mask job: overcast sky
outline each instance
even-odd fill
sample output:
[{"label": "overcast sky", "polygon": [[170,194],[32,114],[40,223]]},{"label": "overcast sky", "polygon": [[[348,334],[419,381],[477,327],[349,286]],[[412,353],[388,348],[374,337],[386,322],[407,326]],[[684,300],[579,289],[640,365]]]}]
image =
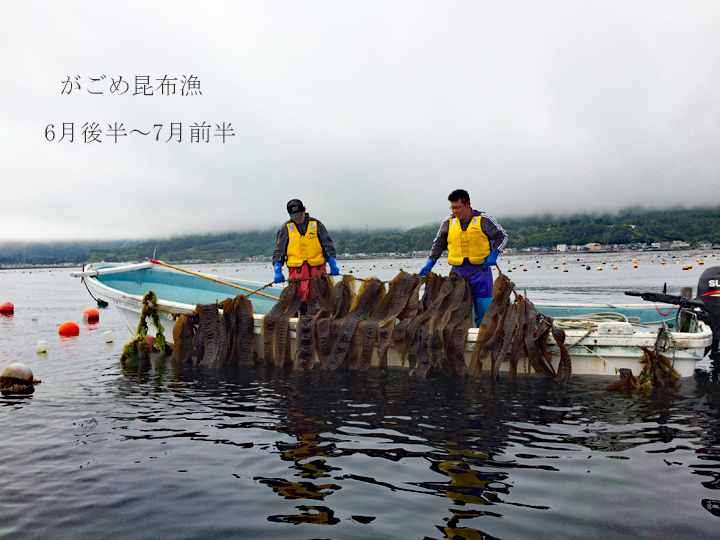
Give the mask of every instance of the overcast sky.
[{"label": "overcast sky", "polygon": [[[473,206],[499,218],[537,214],[611,211],[637,205],[653,208],[720,204],[720,3],[716,1],[408,1],[202,1],[0,1],[0,241],[139,238],[277,227],[286,219],[285,202],[296,197],[329,228],[403,228],[439,222],[448,212],[447,194],[456,187],[469,190]],[[202,95],[181,95],[182,78],[197,77]],[[191,140],[192,125],[210,124],[209,142]],[[100,142],[85,142],[84,124],[98,124]],[[134,95],[139,77],[148,77],[153,95]],[[161,79],[177,79],[174,95],[162,95]],[[114,142],[109,128],[117,123],[128,134]],[[217,135],[224,122],[235,134],[224,141]],[[172,124],[180,125],[182,141],[170,137]]]}]

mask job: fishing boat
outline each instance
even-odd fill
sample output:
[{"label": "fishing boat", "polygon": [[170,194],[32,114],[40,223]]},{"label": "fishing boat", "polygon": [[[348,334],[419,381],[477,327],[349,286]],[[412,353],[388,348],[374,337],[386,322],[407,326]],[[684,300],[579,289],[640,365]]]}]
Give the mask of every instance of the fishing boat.
[{"label": "fishing boat", "polygon": [[[683,377],[692,376],[697,362],[703,358],[713,341],[713,333],[709,325],[692,317],[683,323],[683,331],[677,331],[679,318],[683,310],[677,305],[666,303],[622,304],[588,303],[584,304],[561,304],[546,303],[535,305],[537,311],[553,318],[565,328],[565,345],[572,358],[572,373],[615,376],[621,368],[627,368],[639,375],[642,352],[638,347],[657,348],[673,362],[674,369]],[[255,348],[261,359],[263,354],[261,335],[262,317],[272,309],[280,295],[283,285],[268,286],[264,283],[230,278],[217,278],[193,272],[156,261],[134,264],[93,263],[70,275],[82,279],[92,297],[116,307],[130,331],[134,333],[140,319],[143,296],[152,289],[158,299],[157,305],[167,342],[172,344],[172,329],[178,316],[193,312],[197,304],[217,303],[240,294],[247,294],[253,303]],[[465,353],[466,365],[470,359],[478,334],[476,327],[468,330]],[[557,346],[550,337],[548,350],[552,355],[553,366],[557,369],[560,357]],[[402,359],[391,347],[388,353],[388,366],[402,366]],[[292,318],[289,324],[292,351],[294,355],[297,319]],[[155,328],[149,326],[148,335],[155,336]],[[373,363],[378,361],[374,354]]]}]

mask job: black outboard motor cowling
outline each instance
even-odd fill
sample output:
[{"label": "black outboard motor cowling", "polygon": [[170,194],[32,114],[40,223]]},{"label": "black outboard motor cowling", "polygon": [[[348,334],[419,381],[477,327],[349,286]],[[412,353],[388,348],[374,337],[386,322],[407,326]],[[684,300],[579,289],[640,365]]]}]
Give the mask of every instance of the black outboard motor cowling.
[{"label": "black outboard motor cowling", "polygon": [[713,342],[710,349],[710,355],[712,359],[720,358],[720,353],[718,348],[720,339],[720,265],[706,269],[701,275],[698,282],[697,295],[697,299],[702,300],[705,306],[704,308],[709,316],[709,324],[713,333]]}]

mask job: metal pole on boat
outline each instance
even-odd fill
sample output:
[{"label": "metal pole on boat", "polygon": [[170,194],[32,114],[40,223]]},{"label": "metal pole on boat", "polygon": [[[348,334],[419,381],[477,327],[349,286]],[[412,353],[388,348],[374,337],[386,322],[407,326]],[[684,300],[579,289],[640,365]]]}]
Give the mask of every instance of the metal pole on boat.
[{"label": "metal pole on boat", "polygon": [[267,294],[248,288],[244,287],[221,280],[207,276],[165,263],[154,259],[149,259],[151,263],[160,265],[179,271],[226,285],[232,287],[263,296],[274,300],[278,300],[278,297]]}]

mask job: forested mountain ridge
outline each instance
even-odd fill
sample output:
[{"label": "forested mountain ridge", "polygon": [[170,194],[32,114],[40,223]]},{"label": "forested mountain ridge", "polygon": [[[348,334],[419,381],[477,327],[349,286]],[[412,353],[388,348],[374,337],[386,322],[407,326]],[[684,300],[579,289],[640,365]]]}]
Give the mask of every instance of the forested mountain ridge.
[{"label": "forested mountain ridge", "polygon": [[[681,240],[694,245],[699,242],[720,243],[720,207],[708,208],[656,211],[627,210],[615,215],[579,215],[567,217],[543,216],[516,218],[497,218],[509,235],[508,247],[518,249],[533,247],[553,247],[558,244],[581,245],[589,243],[634,245]],[[152,257],[167,261],[200,260],[243,260],[248,257],[270,256],[274,248],[276,229],[263,231],[231,232],[220,234],[195,235],[145,241],[22,243],[0,244],[0,264],[56,264],[101,261],[123,261],[142,260]],[[330,231],[338,254],[379,253],[394,253],[401,254],[430,249],[440,223],[414,228],[404,232],[393,230],[358,231],[336,230]]]}]

